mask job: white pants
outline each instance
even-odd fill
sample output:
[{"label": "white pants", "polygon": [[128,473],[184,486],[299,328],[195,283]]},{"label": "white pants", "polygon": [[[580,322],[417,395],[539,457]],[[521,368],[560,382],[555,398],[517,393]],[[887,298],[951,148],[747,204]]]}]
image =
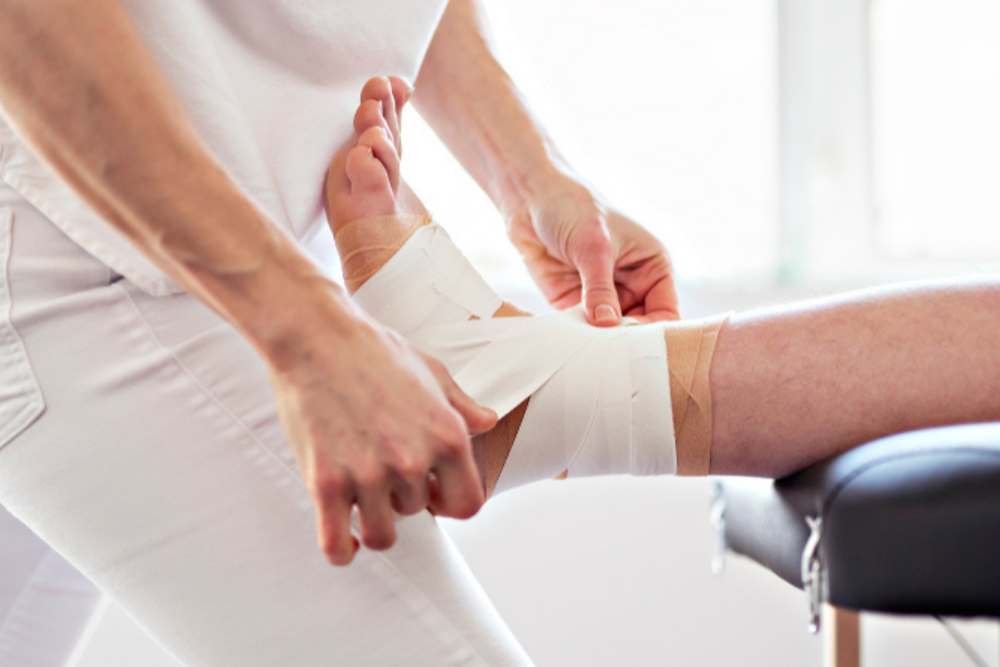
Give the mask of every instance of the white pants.
[{"label": "white pants", "polygon": [[190,667],[239,667],[530,665],[529,661],[433,518],[427,512],[399,521],[397,546],[387,552],[362,551],[347,569],[329,566],[317,548],[312,502],[284,440],[265,369],[250,347],[221,319],[187,294],[154,299],[121,279],[73,243],[15,193],[0,184],[0,503],[10,514],[0,513],[0,667],[53,667],[65,663],[100,597],[92,582],[126,608],[159,642]]}]

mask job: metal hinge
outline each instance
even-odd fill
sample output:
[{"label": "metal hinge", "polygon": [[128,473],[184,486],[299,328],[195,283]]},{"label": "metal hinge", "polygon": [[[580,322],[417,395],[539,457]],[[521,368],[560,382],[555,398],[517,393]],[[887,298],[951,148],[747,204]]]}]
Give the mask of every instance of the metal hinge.
[{"label": "metal hinge", "polygon": [[825,575],[820,554],[820,546],[822,531],[822,517],[807,517],[806,521],[810,530],[810,534],[803,551],[801,563],[801,575],[804,591],[806,595],[809,619],[808,629],[811,635],[819,632],[821,619],[821,607],[826,598],[825,581]]}]

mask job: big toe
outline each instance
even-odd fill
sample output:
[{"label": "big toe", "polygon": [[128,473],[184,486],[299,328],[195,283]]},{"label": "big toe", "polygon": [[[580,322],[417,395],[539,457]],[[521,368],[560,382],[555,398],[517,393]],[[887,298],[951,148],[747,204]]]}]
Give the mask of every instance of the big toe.
[{"label": "big toe", "polygon": [[[364,196],[368,199],[376,198],[389,200],[383,204],[382,200],[374,202],[373,208],[388,208],[394,201],[393,193],[388,173],[383,163],[379,160],[371,146],[359,144],[348,152],[345,164],[345,172],[350,185],[351,194],[356,198]],[[392,209],[383,211],[381,210],[370,213],[370,215],[383,215],[392,213]]]},{"label": "big toe", "polygon": [[398,191],[400,180],[400,159],[394,144],[386,131],[380,127],[368,128],[359,138],[358,145],[369,147],[375,157],[382,165],[388,178],[394,196]]}]

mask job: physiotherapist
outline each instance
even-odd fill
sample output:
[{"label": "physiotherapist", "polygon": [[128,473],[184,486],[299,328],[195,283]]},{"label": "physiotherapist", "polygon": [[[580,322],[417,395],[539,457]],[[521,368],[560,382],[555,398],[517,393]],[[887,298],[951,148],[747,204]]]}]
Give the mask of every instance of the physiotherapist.
[{"label": "physiotherapist", "polygon": [[[360,87],[372,76],[392,73],[416,85],[387,87],[382,107],[392,117],[411,94],[414,105],[494,202],[542,292],[559,309],[582,301],[591,324],[613,326],[624,313],[659,320],[679,317],[670,259],[657,239],[604,201],[564,160],[492,53],[483,7],[475,0],[0,0],[0,505],[0,543],[16,565],[0,572],[0,667],[63,664],[86,625],[100,585],[188,665],[365,664],[528,664],[524,656],[425,509],[444,516],[471,517],[484,502],[468,436],[491,428],[496,417],[464,395],[440,366],[361,313],[330,274],[337,260],[320,199],[329,159],[349,138]],[[344,570],[323,569],[320,554],[303,546],[317,536],[324,557]]]}]

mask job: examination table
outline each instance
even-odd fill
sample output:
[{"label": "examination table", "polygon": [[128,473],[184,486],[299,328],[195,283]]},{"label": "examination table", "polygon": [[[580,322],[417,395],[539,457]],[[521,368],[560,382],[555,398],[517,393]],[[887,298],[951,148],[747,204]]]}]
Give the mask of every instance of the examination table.
[{"label": "examination table", "polygon": [[734,477],[716,482],[712,518],[718,536],[717,567],[727,551],[749,557],[805,592],[808,626],[818,632],[821,621],[829,638],[826,662],[831,667],[859,666],[859,611],[928,615],[1000,618],[1000,422],[926,429],[876,440],[778,481]]}]

